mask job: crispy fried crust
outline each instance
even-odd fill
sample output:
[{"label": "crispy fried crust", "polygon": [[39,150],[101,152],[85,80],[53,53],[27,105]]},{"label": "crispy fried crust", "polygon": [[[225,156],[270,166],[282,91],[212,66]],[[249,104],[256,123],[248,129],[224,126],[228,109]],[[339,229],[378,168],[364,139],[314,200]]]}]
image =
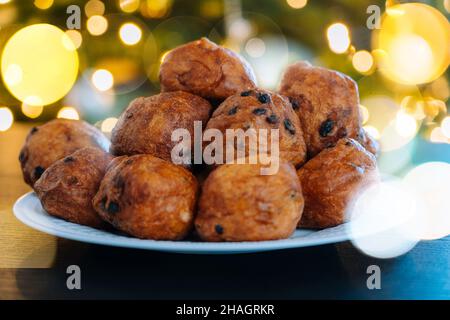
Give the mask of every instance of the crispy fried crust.
[{"label": "crispy fried crust", "polygon": [[111,143],[111,154],[119,155],[149,154],[171,162],[171,152],[173,148],[178,142],[172,142],[171,139],[172,132],[176,129],[181,128],[187,129],[191,136],[192,147],[194,143],[194,121],[201,121],[204,127],[208,119],[211,111],[211,105],[202,98],[186,92],[178,91],[164,93],[144,98],[145,97],[138,98],[131,102],[128,108],[124,111],[112,132]]},{"label": "crispy fried crust", "polygon": [[195,222],[196,230],[202,239],[208,241],[256,241],[280,239],[289,237],[295,229],[302,213],[304,203],[301,186],[296,175],[295,168],[289,163],[282,161],[278,173],[271,175],[260,175],[261,166],[256,164],[227,164],[219,167],[210,174],[204,184],[199,202],[199,211]]},{"label": "crispy fried crust", "polygon": [[315,228],[323,228],[332,227],[341,224],[345,221],[347,207],[362,188],[377,180],[377,176],[376,160],[373,154],[364,149],[356,140],[346,138],[340,140],[335,147],[325,149],[307,163],[297,171],[299,177],[303,188],[303,194],[305,198],[305,206],[302,218],[300,222],[300,227]]},{"label": "crispy fried crust", "polygon": [[169,52],[161,65],[159,77],[161,85],[161,92],[182,90],[190,92],[208,99],[214,99],[223,100],[229,96],[241,91],[253,88],[256,86],[255,76],[249,64],[239,55],[225,48],[219,46],[205,38],[185,44],[174,49]]},{"label": "crispy fried crust", "polygon": [[83,121],[60,119],[55,119],[41,126],[32,128],[26,139],[25,143],[20,152],[19,159],[21,165],[24,181],[32,187],[46,169],[56,161],[70,154],[83,147],[95,147],[107,151],[110,143],[103,133],[93,126]]},{"label": "crispy fried crust", "polygon": [[124,156],[114,160],[110,166],[93,201],[94,207],[102,219],[108,222],[118,229],[131,235],[140,238],[160,240],[174,240],[181,239],[186,236],[192,227],[197,193],[197,183],[195,178],[190,172],[183,168],[150,155],[136,155],[128,157]]},{"label": "crispy fried crust", "polygon": [[44,208],[49,214],[72,222],[97,228],[103,227],[104,223],[97,214],[92,205],[92,200],[97,192],[101,181],[106,171],[106,167],[112,158],[109,154],[97,148],[88,147],[83,148],[64,158],[57,161],[51,165],[35,183],[35,190]]},{"label": "crispy fried crust", "polygon": [[301,123],[308,151],[308,156],[313,157],[325,148],[335,145],[338,140],[345,137],[357,139],[361,126],[361,119],[359,109],[358,89],[356,83],[349,77],[338,72],[320,67],[314,67],[305,62],[298,62],[288,67],[283,76],[280,86],[280,93],[289,97]]},{"label": "crispy fried crust", "polygon": [[[225,134],[227,129],[241,129],[245,132],[249,129],[255,129],[257,136],[259,133],[259,129],[267,129],[267,138],[270,139],[271,135],[270,129],[279,129],[279,146],[280,158],[289,161],[295,166],[303,164],[306,159],[306,148],[299,120],[287,98],[267,90],[255,89],[236,94],[225,100],[214,112],[205,129],[219,129],[224,135],[224,154],[226,150],[226,142]],[[249,156],[250,149],[246,148],[245,156]],[[268,151],[271,151],[271,142],[267,144]],[[234,143],[234,150],[238,149],[236,140]],[[211,142],[205,141],[204,148]],[[259,139],[257,147],[261,146]],[[235,152],[235,158],[237,158],[237,152]],[[246,144],[249,145],[248,139]]]}]

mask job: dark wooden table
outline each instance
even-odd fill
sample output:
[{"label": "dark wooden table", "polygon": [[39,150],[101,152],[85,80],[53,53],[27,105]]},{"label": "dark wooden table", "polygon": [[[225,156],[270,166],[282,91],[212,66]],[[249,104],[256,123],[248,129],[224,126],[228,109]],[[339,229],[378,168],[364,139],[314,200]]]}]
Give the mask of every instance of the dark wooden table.
[{"label": "dark wooden table", "polygon": [[[17,159],[20,147],[30,126],[16,124],[8,131],[0,134],[0,299],[93,299],[97,298],[204,299],[303,299],[327,298],[336,299],[450,299],[450,237],[439,240],[419,243],[412,251],[396,259],[384,260],[373,259],[359,252],[348,242],[317,247],[254,254],[232,255],[186,255],[98,246],[61,239],[38,232],[23,225],[13,217],[12,206],[18,197],[30,189],[22,182]],[[68,290],[66,286],[66,270],[69,265],[78,265],[81,269],[81,290]],[[367,267],[374,264],[381,268],[381,290],[367,290]]]}]

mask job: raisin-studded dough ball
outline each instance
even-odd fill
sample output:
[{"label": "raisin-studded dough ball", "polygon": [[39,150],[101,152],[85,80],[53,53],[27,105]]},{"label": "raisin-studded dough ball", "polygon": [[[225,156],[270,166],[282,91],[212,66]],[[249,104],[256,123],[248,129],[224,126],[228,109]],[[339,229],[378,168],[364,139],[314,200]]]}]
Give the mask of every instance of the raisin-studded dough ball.
[{"label": "raisin-studded dough ball", "polygon": [[202,123],[202,128],[206,125],[211,110],[211,106],[208,101],[198,96],[186,92],[179,91],[158,94],[153,96],[138,98],[131,102],[127,109],[122,114],[112,132],[111,141],[111,154],[118,155],[149,154],[168,161],[172,160],[171,154],[172,150],[179,142],[172,142],[171,137],[175,129],[183,128],[189,131],[191,138],[192,152],[194,141],[194,122],[198,121]]},{"label": "raisin-studded dough ball", "polygon": [[217,100],[223,100],[229,96],[242,91],[250,89],[256,86],[256,82],[254,73],[249,64],[239,55],[210,41],[203,37],[202,39],[185,44],[174,49],[169,52],[162,63],[159,76],[162,92],[180,90],[190,92],[208,99]]},{"label": "raisin-studded dough ball", "polygon": [[19,156],[19,160],[21,165],[23,176],[26,183],[33,187],[34,184],[48,167],[56,161],[70,154],[83,147],[95,147],[107,151],[109,148],[110,143],[103,133],[93,126],[83,121],[60,119],[55,119],[43,125],[32,128],[26,139]]},{"label": "raisin-studded dough ball", "polygon": [[280,93],[289,97],[294,109],[298,115],[302,126],[309,157],[313,157],[323,149],[334,145],[340,139],[346,137],[357,138],[361,126],[358,90],[356,83],[349,77],[338,72],[320,67],[315,67],[306,62],[298,62],[288,67],[283,76],[280,87]]},{"label": "raisin-studded dough ball", "polygon": [[288,238],[294,231],[301,216],[304,204],[301,185],[296,175],[295,168],[289,162],[281,162],[278,172],[272,175],[261,175],[261,165],[255,164],[228,164],[218,167],[209,175],[204,184],[199,202],[199,210],[195,222],[196,231],[202,239],[208,241],[258,241]]},{"label": "raisin-studded dough ball", "polygon": [[129,157],[125,156],[115,159],[108,170],[94,199],[93,203],[96,210],[101,217],[118,229],[135,237],[146,239],[165,240],[175,240],[184,238],[192,228],[197,192],[197,183],[195,177],[186,169],[150,155],[135,155]]},{"label": "raisin-studded dough ball", "polygon": [[70,155],[53,163],[43,174],[35,184],[35,190],[44,208],[49,214],[75,223],[89,226],[99,228],[106,225],[100,218],[95,211],[92,205],[92,200],[97,192],[108,165],[112,158],[109,154],[97,148],[87,147],[78,150]]},{"label": "raisin-studded dough ball", "polygon": [[[234,149],[236,150],[245,148],[245,156],[249,156],[251,150],[255,153],[259,153],[262,143],[266,142],[268,151],[272,152],[271,147],[272,143],[271,136],[271,129],[279,129],[279,157],[290,162],[295,166],[301,165],[306,159],[306,148],[300,123],[287,98],[267,90],[256,89],[254,90],[244,91],[228,98],[215,110],[205,129],[218,129],[224,134],[223,143],[224,141],[223,153],[226,154],[226,129],[241,129],[245,132],[249,129],[254,129],[257,137],[260,135],[259,129],[267,129],[267,139],[258,139],[257,149],[252,148],[248,139],[245,146],[239,145],[237,141],[234,142]],[[209,145],[210,141],[204,141],[204,148]],[[238,153],[234,151],[236,159]]]},{"label": "raisin-studded dough ball", "polygon": [[376,181],[378,176],[375,156],[363,148],[356,140],[345,138],[339,141],[336,146],[325,149],[315,157],[309,161],[301,168],[297,172],[303,188],[303,193],[305,200],[305,206],[302,218],[300,222],[300,227],[315,228],[324,228],[336,226],[343,223],[346,219],[346,212],[354,197],[365,187],[369,184]]}]

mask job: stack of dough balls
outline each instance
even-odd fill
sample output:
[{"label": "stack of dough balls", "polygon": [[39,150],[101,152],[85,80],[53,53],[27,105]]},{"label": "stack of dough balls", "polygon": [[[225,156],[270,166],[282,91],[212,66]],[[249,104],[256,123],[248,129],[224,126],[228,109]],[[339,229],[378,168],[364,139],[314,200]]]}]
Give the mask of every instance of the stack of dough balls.
[{"label": "stack of dough balls", "polygon": [[[144,239],[165,240],[179,240],[190,236],[206,241],[259,241],[289,238],[297,228],[326,228],[345,223],[347,210],[360,190],[378,180],[376,160],[379,146],[362,128],[357,84],[350,78],[338,72],[300,62],[288,67],[282,77],[278,92],[258,88],[253,70],[240,55],[203,38],[175,48],[166,55],[160,69],[161,93],[134,99],[123,112],[111,134],[111,142],[96,128],[82,121],[57,119],[32,129],[27,137],[19,157],[24,179],[35,191],[46,211],[51,215],[75,223],[97,228],[113,228],[127,235]],[[227,151],[230,145],[234,157],[214,153],[219,162],[198,161],[198,152],[211,151],[210,140],[198,136],[199,129],[222,134],[223,140],[218,143]],[[228,128],[256,135],[257,144],[242,147],[237,141],[226,141]],[[269,175],[261,173],[268,164],[252,158],[261,151],[274,155],[277,169]],[[270,131],[277,130],[279,144],[276,150],[272,148]],[[269,132],[263,151],[259,132]],[[191,138],[183,141],[184,134]]]}]

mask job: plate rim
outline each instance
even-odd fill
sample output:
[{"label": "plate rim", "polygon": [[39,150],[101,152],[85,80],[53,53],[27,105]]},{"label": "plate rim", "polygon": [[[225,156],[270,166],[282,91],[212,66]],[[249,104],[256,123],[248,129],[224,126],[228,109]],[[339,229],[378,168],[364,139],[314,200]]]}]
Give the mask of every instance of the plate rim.
[{"label": "plate rim", "polygon": [[[16,218],[21,222],[31,228],[50,235],[62,238],[80,242],[116,247],[159,251],[192,254],[226,254],[249,253],[299,248],[316,246],[337,243],[350,240],[347,230],[340,235],[332,236],[322,239],[317,238],[308,240],[308,236],[303,237],[301,242],[298,241],[299,238],[292,238],[276,240],[262,241],[226,242],[203,242],[181,241],[156,240],[132,238],[113,234],[119,238],[106,239],[93,235],[87,236],[83,234],[76,233],[42,224],[37,221],[29,218],[30,214],[35,215],[34,209],[26,205],[28,201],[36,201],[38,199],[34,191],[30,191],[17,199],[13,206],[13,212]],[[45,219],[58,219],[61,223],[66,224],[74,225],[78,227],[94,229],[87,226],[83,226],[51,216],[46,213],[49,216]],[[114,235],[109,232],[95,229],[96,232],[104,233],[108,235]],[[123,237],[127,241],[122,241]]]}]

